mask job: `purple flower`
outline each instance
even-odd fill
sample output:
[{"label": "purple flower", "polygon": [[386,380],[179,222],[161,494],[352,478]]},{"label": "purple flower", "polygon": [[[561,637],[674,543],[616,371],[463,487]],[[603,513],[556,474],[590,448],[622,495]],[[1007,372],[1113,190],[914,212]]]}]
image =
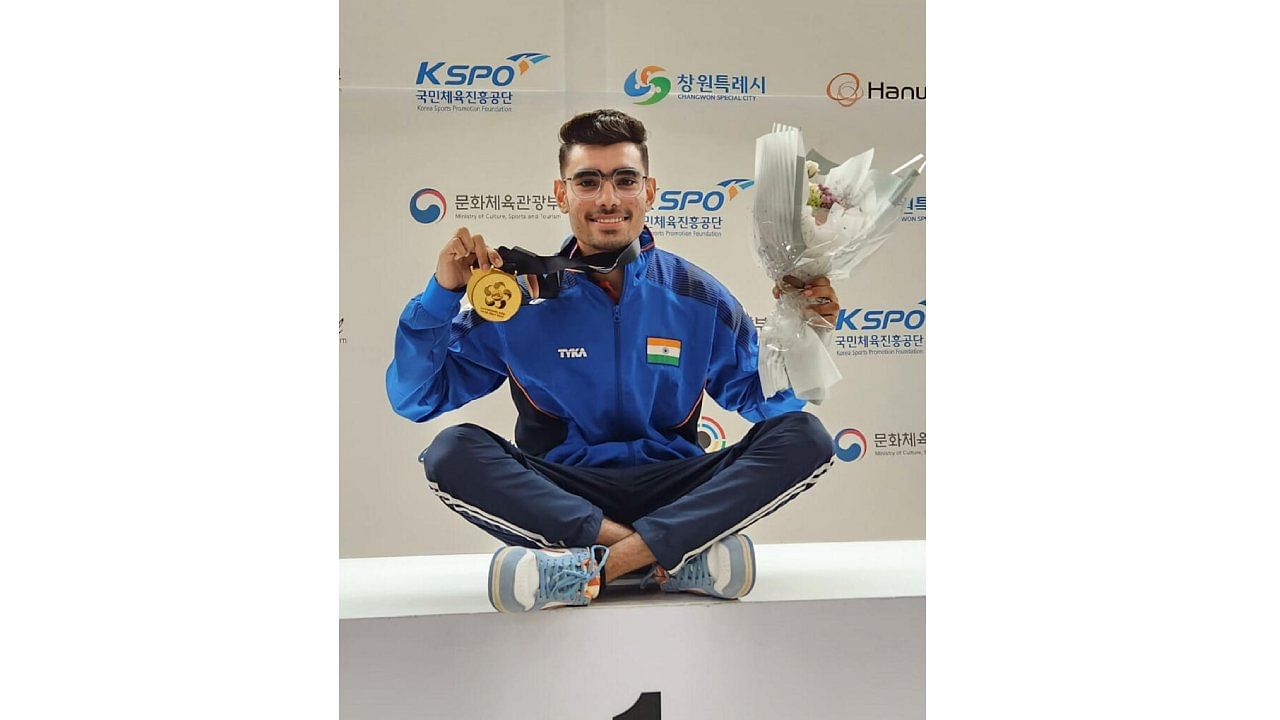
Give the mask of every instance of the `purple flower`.
[{"label": "purple flower", "polygon": [[837,199],[825,185],[819,184],[809,183],[809,195],[806,204],[816,209],[830,209]]}]

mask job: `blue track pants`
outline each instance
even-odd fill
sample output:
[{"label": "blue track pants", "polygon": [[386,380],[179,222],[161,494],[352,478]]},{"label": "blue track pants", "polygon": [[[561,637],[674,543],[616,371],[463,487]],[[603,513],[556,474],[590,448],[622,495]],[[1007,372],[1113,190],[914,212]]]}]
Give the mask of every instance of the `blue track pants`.
[{"label": "blue track pants", "polygon": [[447,506],[504,543],[529,547],[585,547],[596,543],[604,517],[635,528],[663,567],[674,572],[688,560],[723,537],[739,531],[777,510],[816,482],[833,465],[833,440],[816,416],[805,412],[790,412],[756,423],[739,443],[705,455],[627,468],[594,468],[559,465],[525,453],[506,440],[480,426],[468,423],[444,429],[420,456],[430,486]]}]

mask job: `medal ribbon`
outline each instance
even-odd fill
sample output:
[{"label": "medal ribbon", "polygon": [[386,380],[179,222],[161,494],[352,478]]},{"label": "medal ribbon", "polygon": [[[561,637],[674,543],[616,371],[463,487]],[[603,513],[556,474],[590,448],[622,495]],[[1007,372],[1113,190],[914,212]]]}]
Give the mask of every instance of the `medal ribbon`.
[{"label": "medal ribbon", "polygon": [[632,262],[640,255],[640,240],[638,238],[620,251],[599,253],[573,258],[558,254],[553,256],[539,256],[518,246],[511,248],[504,246],[497,249],[503,263],[500,271],[516,275],[532,275],[537,277],[538,298],[557,298],[561,282],[561,273],[567,271],[593,271],[599,273],[606,273]]}]

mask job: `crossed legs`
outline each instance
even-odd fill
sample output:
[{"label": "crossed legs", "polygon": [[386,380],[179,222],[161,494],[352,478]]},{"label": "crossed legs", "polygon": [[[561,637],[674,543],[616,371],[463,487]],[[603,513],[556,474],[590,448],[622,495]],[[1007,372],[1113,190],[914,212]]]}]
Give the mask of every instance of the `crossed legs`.
[{"label": "crossed legs", "polygon": [[605,518],[602,522],[597,544],[608,546],[610,552],[609,559],[605,566],[605,582],[608,583],[627,573],[654,563],[656,559],[642,537],[632,528]]},{"label": "crossed legs", "polygon": [[443,430],[421,457],[430,485],[446,505],[505,543],[527,547],[581,547],[599,543],[611,549],[605,569],[605,582],[656,562],[671,572],[722,536],[738,531],[778,509],[809,487],[831,466],[832,440],[815,416],[803,412],[783,414],[757,423],[742,441],[718,453],[627,469],[599,469],[557,465],[525,453],[497,435],[477,425],[463,424]]}]

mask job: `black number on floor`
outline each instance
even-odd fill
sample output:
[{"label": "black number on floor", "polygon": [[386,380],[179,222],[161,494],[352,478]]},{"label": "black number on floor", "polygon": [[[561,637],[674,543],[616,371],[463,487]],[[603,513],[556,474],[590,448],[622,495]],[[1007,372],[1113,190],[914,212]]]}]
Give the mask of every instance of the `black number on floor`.
[{"label": "black number on floor", "polygon": [[615,716],[612,720],[661,720],[661,709],[660,692],[643,692],[633,705],[621,714]]}]

